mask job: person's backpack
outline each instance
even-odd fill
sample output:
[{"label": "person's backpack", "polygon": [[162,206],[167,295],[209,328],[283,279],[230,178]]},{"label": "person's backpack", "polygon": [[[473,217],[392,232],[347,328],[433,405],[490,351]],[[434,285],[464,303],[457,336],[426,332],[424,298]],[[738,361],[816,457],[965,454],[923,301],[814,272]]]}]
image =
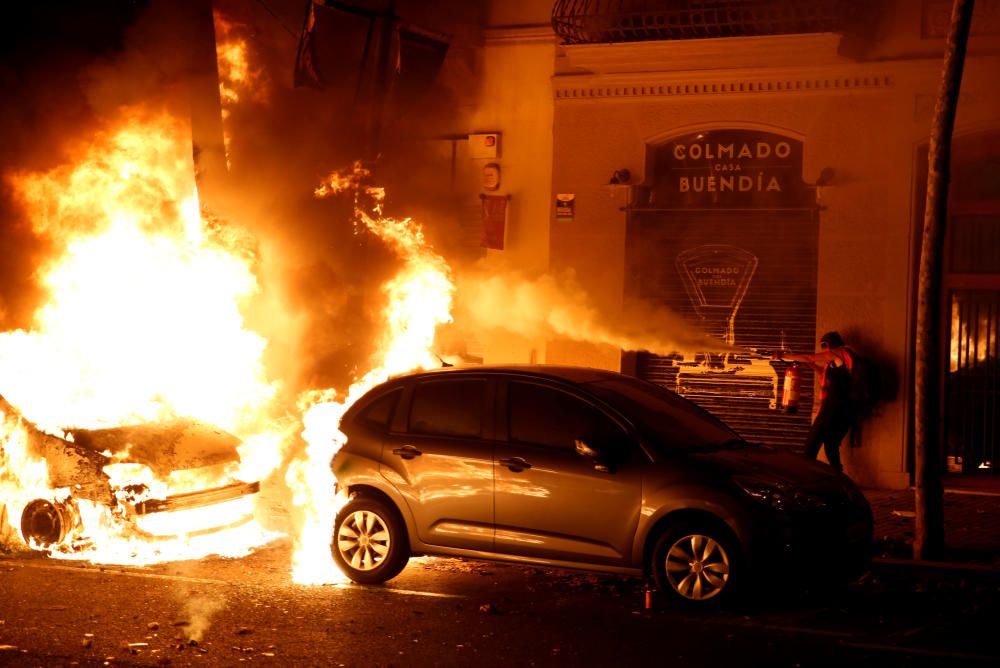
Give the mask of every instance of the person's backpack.
[{"label": "person's backpack", "polygon": [[849,398],[852,402],[866,413],[870,412],[881,398],[881,383],[879,366],[873,361],[851,350],[852,357],[851,378],[849,390]]}]

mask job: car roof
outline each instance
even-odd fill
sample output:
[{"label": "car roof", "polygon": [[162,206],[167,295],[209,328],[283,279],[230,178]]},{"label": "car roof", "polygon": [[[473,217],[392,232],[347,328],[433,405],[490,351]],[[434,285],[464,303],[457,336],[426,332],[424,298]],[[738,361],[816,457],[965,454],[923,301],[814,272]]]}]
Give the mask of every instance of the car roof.
[{"label": "car roof", "polygon": [[430,370],[414,372],[402,375],[396,378],[433,377],[444,375],[462,375],[466,374],[489,375],[523,375],[528,377],[556,379],[576,383],[586,383],[621,377],[620,373],[607,370],[586,367],[561,365],[527,364],[509,364],[505,365],[491,364],[446,367]]},{"label": "car roof", "polygon": [[390,392],[415,379],[472,376],[521,376],[525,378],[544,379],[579,385],[602,380],[620,378],[622,374],[606,370],[584,367],[562,365],[514,364],[502,365],[481,365],[449,366],[435,369],[408,372],[393,376],[388,380],[372,388],[346,411],[342,417],[342,423],[350,422],[359,411],[364,409],[369,403],[386,392]]}]

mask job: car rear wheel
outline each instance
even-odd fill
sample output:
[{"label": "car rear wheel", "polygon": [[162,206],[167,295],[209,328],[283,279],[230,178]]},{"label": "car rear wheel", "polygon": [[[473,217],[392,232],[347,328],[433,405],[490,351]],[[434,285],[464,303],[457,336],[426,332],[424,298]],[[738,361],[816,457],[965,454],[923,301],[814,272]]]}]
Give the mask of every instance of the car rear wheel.
[{"label": "car rear wheel", "polygon": [[734,588],[740,585],[742,573],[739,550],[734,540],[727,531],[708,523],[686,523],[669,529],[658,538],[653,554],[653,574],[658,588],[669,595],[674,602],[690,607],[705,608],[720,604],[732,596]]},{"label": "car rear wheel", "polygon": [[409,548],[404,524],[395,508],[381,499],[367,496],[355,496],[339,511],[335,524],[331,548],[335,561],[347,577],[356,582],[364,584],[380,583],[395,577],[405,566],[409,557]]}]

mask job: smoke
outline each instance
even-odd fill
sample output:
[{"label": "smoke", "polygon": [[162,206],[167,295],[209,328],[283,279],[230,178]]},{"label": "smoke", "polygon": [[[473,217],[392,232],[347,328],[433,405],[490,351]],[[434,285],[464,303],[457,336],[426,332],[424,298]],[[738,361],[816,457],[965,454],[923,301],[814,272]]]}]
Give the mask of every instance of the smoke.
[{"label": "smoke", "polygon": [[[294,87],[292,75],[303,6],[280,3],[268,9],[246,0],[218,0],[212,4],[227,25],[215,31],[220,43],[233,37],[244,40],[247,72],[259,73],[224,111],[228,171],[217,188],[200,188],[201,203],[222,220],[248,230],[258,240],[260,293],[245,310],[248,326],[270,341],[265,362],[269,376],[284,378],[288,398],[313,387],[348,388],[373,352],[383,299],[380,286],[390,278],[399,261],[378,240],[355,234],[349,202],[316,201],[311,191],[330,168],[368,156],[373,142],[359,131],[372,117],[355,109],[355,89]],[[16,103],[0,106],[0,172],[46,172],[66,161],[66,145],[87,136],[126,106],[146,105],[152,112],[165,109],[182,120],[208,108],[205,74],[216,65],[192,6],[163,0],[109,0],[100,7],[56,0],[37,7],[21,2],[0,28],[0,83]],[[445,65],[432,90],[385,109],[376,177],[406,207],[395,214],[402,218],[420,212],[419,220],[442,229],[430,232],[435,238],[456,239],[456,215],[441,215],[442,209],[452,205],[447,158],[429,166],[425,138],[467,127],[458,98],[478,82],[476,52],[484,9],[477,4],[454,1],[427,6],[403,2],[397,9],[404,17],[453,35]],[[33,313],[45,296],[36,270],[58,251],[50,240],[32,230],[8,186],[0,180],[0,330],[31,328]],[[341,62],[341,70],[358,66]]]},{"label": "smoke", "polygon": [[[182,122],[192,117],[192,106],[207,89],[196,85],[215,67],[213,45],[194,33],[191,7],[166,0],[111,0],[98,6],[55,0],[42,6],[28,3],[12,6],[0,28],[0,82],[12,103],[0,106],[0,248],[0,331],[32,328],[36,308],[46,300],[39,270],[61,250],[56,240],[32,227],[15,190],[6,177],[15,173],[47,173],[72,159],[76,145],[120,116],[122,107],[144,108],[151,113],[166,111]],[[347,216],[334,205],[321,206],[312,201],[311,191],[319,175],[337,158],[341,104],[318,91],[293,89],[288,75],[267,81],[275,86],[275,96],[246,96],[229,119],[234,140],[232,172],[217,193],[200,192],[202,203],[228,224],[246,229],[259,240],[258,276],[262,289],[246,313],[249,325],[272,342],[266,362],[271,377],[301,376],[299,386],[329,385],[349,377],[354,360],[365,359],[367,335],[363,327],[350,327],[350,314],[361,311],[357,276],[367,277]],[[255,32],[251,21],[246,34],[258,34],[249,51],[268,72],[290,74],[296,41],[265,15],[262,24],[272,29]]]},{"label": "smoke", "polygon": [[[450,46],[439,75],[428,89],[402,95],[401,88],[382,90],[389,101],[382,111],[359,99],[359,86],[333,83],[327,88],[295,87],[292,80],[299,27],[303,24],[303,6],[289,3],[272,5],[273,15],[257,3],[240,0],[218,0],[212,4],[230,25],[228,35],[246,40],[249,70],[265,73],[256,85],[267,87],[267,94],[248,91],[228,111],[225,127],[229,142],[231,196],[211,204],[223,217],[249,227],[261,241],[261,294],[256,308],[247,312],[249,326],[270,340],[268,367],[273,376],[284,378],[289,396],[316,387],[346,390],[366,369],[380,337],[385,296],[382,287],[402,265],[395,253],[367,231],[356,232],[351,195],[317,201],[312,192],[328,172],[363,158],[374,171],[373,180],[390,194],[385,214],[398,218],[413,217],[422,224],[441,255],[452,258],[450,243],[464,235],[458,221],[468,214],[455,200],[450,143],[427,141],[469,127],[467,98],[480,82],[478,48],[485,6],[456,0],[436,3],[397,3],[395,10],[405,22],[450,34]],[[352,34],[347,23],[334,21],[315,36],[320,47],[334,47],[347,39],[364,41],[364,33]],[[330,63],[326,73],[351,78],[362,63],[346,59]],[[371,132],[375,117],[382,117],[378,132]],[[282,307],[278,317],[267,302]],[[371,79],[363,88],[382,85]]]},{"label": "smoke", "polygon": [[205,634],[211,626],[213,618],[226,607],[226,598],[221,595],[210,595],[194,594],[186,597],[179,617],[175,624],[181,628],[186,639],[201,642]]},{"label": "smoke", "polygon": [[576,281],[572,272],[556,276],[546,274],[534,279],[528,279],[516,273],[490,274],[475,272],[458,276],[458,305],[456,320],[457,326],[479,330],[498,330],[536,339],[563,338],[581,342],[610,345],[626,350],[651,352],[656,354],[689,353],[710,349],[719,350],[722,343],[693,328],[678,315],[661,306],[646,302],[630,301],[619,312],[602,311]]}]

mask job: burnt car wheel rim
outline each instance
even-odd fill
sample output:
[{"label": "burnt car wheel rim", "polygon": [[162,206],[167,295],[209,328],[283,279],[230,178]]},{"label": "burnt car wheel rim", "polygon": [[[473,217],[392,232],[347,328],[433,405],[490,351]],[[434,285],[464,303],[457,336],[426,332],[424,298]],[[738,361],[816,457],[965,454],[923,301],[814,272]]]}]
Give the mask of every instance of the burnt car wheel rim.
[{"label": "burnt car wheel rim", "polygon": [[373,511],[360,510],[352,513],[343,521],[338,532],[337,547],[345,562],[357,571],[370,571],[378,567],[389,552],[391,538],[386,522]]},{"label": "burnt car wheel rim", "polygon": [[730,571],[729,557],[722,545],[712,538],[701,534],[691,534],[681,538],[674,543],[667,552],[665,562],[666,575],[673,589],[684,598],[692,600],[708,600],[718,595],[726,588]]}]

